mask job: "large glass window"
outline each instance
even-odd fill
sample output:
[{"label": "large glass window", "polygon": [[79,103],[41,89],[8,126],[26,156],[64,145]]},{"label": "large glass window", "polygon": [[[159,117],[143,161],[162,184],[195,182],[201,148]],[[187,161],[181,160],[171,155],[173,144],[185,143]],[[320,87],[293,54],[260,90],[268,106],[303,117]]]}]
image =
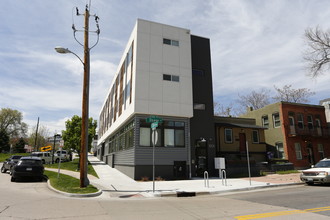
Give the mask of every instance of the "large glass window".
[{"label": "large glass window", "polygon": [[[176,121],[165,121],[159,125],[157,129],[158,137],[157,141],[156,146],[161,147],[184,147],[185,145],[185,124],[184,122]],[[150,127],[150,123],[146,123],[142,118],[140,125],[140,146],[152,146],[151,138],[152,132]]]},{"label": "large glass window", "polygon": [[232,136],[232,129],[228,128],[225,128],[225,142],[228,143],[232,143],[232,139],[233,141]]},{"label": "large glass window", "polygon": [[301,160],[302,158],[301,146],[300,143],[295,143],[295,147],[296,157],[297,160]]},{"label": "large glass window", "polygon": [[175,130],[175,146],[179,146],[184,147],[185,141],[184,130]]},{"label": "large glass window", "polygon": [[174,129],[165,129],[164,132],[164,146],[167,147],[174,147],[175,145],[174,143],[175,139],[174,135],[175,133]]},{"label": "large glass window", "polygon": [[150,139],[151,131],[150,133],[151,129],[149,128],[141,127],[140,130],[140,146],[151,146]]}]

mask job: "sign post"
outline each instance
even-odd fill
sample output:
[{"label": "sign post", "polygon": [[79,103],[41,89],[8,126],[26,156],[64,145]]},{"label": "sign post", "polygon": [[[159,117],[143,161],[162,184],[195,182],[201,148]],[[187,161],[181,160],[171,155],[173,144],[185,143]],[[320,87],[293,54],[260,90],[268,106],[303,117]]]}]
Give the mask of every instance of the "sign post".
[{"label": "sign post", "polygon": [[157,126],[158,128],[159,123],[162,123],[163,119],[156,116],[151,116],[146,119],[147,124],[148,123],[151,123],[152,135],[153,153],[152,152],[153,157],[152,161],[153,165],[153,194],[155,191],[155,146],[158,140],[158,134],[156,130]]}]

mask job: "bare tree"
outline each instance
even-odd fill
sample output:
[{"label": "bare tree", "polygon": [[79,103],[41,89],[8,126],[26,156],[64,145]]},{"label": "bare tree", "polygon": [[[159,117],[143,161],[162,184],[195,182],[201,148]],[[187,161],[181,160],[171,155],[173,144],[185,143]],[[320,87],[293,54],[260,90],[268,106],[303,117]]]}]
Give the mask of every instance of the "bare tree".
[{"label": "bare tree", "polygon": [[235,116],[233,104],[230,104],[226,106],[220,103],[216,102],[214,102],[214,115],[219,116]]},{"label": "bare tree", "polygon": [[330,34],[330,30],[326,31],[323,31],[319,29],[319,27],[314,28],[316,29],[309,28],[305,30],[305,37],[307,41],[308,49],[305,51],[304,58],[307,61],[308,65],[307,67],[309,72],[312,77],[317,77],[317,76],[325,71],[330,69]]},{"label": "bare tree", "polygon": [[279,88],[275,86],[274,87],[277,93],[277,95],[272,98],[276,101],[281,101],[297,103],[305,103],[309,102],[309,97],[315,94],[315,93],[310,91],[310,89],[306,88],[300,88],[296,89],[292,88],[291,89],[292,85],[285,85],[281,88]]},{"label": "bare tree", "polygon": [[36,139],[36,133],[34,131],[36,130],[36,126],[35,126],[30,130],[32,131],[28,138],[28,143],[30,146],[34,146],[36,144],[35,148],[36,147],[42,147],[47,145],[48,141],[48,137],[52,136],[50,134],[50,133],[49,129],[45,126],[40,126],[39,130],[38,128],[37,139],[37,143],[35,143]]},{"label": "bare tree", "polygon": [[246,95],[242,95],[238,94],[239,99],[238,100],[239,104],[245,108],[246,109],[242,112],[245,112],[247,108],[251,107],[254,109],[259,109],[269,104],[270,104],[270,97],[269,93],[270,91],[266,89],[261,89],[260,91],[256,91],[254,90],[250,93]]}]

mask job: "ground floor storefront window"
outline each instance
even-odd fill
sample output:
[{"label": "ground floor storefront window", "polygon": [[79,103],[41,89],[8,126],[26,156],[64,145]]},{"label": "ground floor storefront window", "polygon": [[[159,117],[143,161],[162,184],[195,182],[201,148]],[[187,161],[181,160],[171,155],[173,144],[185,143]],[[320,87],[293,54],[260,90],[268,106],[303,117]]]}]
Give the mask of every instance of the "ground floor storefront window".
[{"label": "ground floor storefront window", "polygon": [[[159,124],[159,125],[156,130],[157,131],[158,139],[156,145],[156,146],[161,147],[185,147],[185,127],[186,123],[185,122],[173,121],[164,121],[163,123]],[[144,119],[140,119],[140,146],[152,146],[152,130],[150,127],[150,123],[146,123]]]}]

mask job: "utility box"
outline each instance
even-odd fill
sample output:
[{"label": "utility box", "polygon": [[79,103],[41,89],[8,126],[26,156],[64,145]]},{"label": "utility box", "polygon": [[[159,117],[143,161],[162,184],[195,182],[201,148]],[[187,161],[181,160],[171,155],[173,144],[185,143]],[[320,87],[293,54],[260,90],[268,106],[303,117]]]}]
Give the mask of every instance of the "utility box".
[{"label": "utility box", "polygon": [[221,157],[217,157],[215,158],[214,159],[215,165],[215,169],[219,169],[220,170],[225,169],[225,158]]}]

